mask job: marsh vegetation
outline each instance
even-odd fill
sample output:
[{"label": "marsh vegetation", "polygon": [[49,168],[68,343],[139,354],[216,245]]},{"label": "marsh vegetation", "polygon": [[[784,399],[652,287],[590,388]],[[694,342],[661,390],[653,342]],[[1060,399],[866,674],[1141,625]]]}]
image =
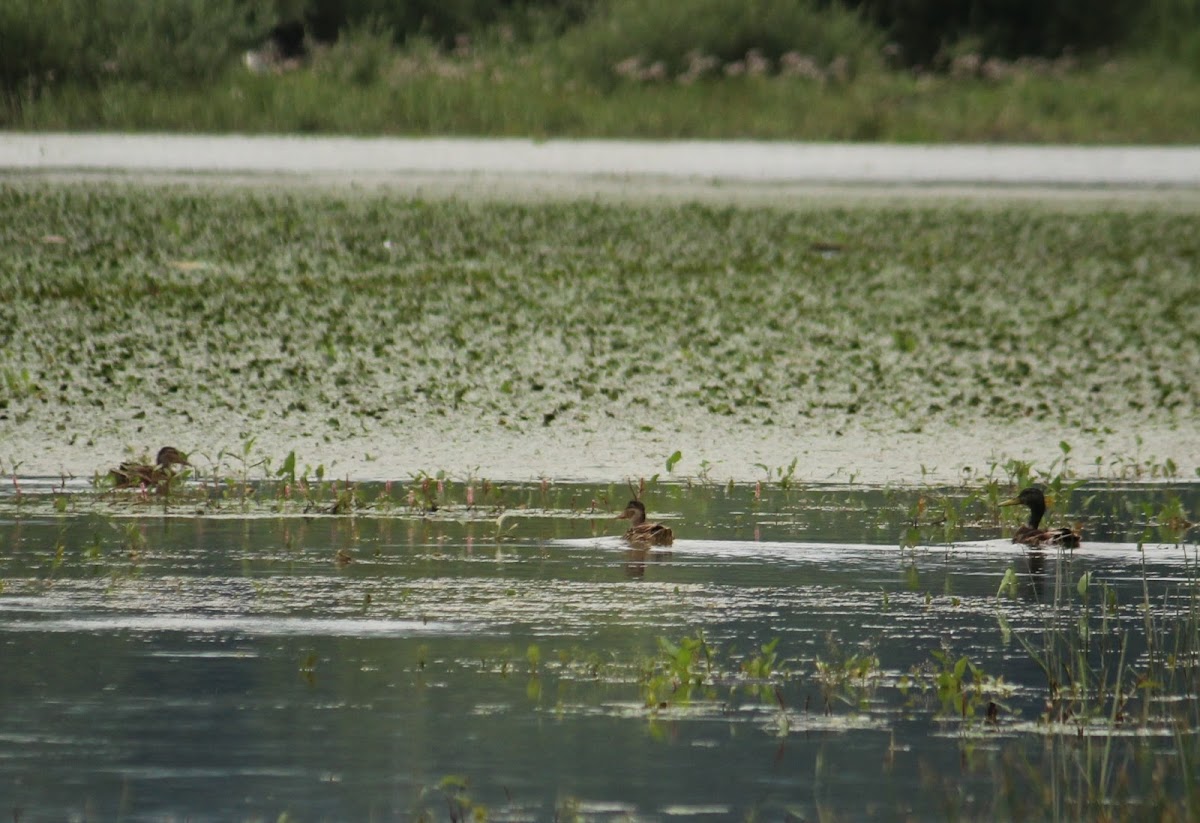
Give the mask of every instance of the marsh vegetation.
[{"label": "marsh vegetation", "polygon": [[[325,480],[292,455],[269,461],[250,445],[244,454],[179,478],[166,495],[78,483],[29,483],[0,497],[0,625],[8,650],[0,690],[11,710],[6,733],[23,756],[0,761],[14,816],[207,814],[233,819],[409,816],[426,819],[649,816],[705,812],[740,818],[838,816],[1058,819],[1192,819],[1199,803],[1193,769],[1200,737],[1200,556],[1187,519],[1200,505],[1196,483],[1079,482],[1060,470],[1015,462],[957,487],[893,488],[646,480],[639,491],[679,535],[669,551],[633,551],[618,538],[627,484],[507,483],[421,471],[390,484]],[[1087,539],[1074,551],[1029,552],[1006,539],[1018,520],[994,504],[1032,479],[1055,491],[1053,522],[1080,523]]]},{"label": "marsh vegetation", "polygon": [[[900,205],[760,207],[582,202],[527,204],[395,198],[383,193],[240,190],[13,183],[0,187],[0,232],[10,252],[0,270],[0,422],[6,431],[0,459],[35,473],[84,475],[165,443],[214,458],[253,436],[275,456],[295,449],[355,478],[394,479],[419,464],[528,479],[543,474],[578,477],[563,450],[601,442],[624,462],[605,477],[655,473],[678,448],[687,456],[676,470],[749,480],[789,466],[798,479],[869,471],[883,457],[862,444],[909,437],[960,438],[965,457],[944,453],[940,477],[1012,458],[1058,458],[1060,439],[1076,448],[1064,458],[1100,477],[1157,469],[1188,477],[1195,471],[1196,363],[1200,361],[1198,247],[1191,213],[1135,205],[1113,210],[1000,204],[968,208]],[[495,465],[488,450],[423,460],[405,450],[501,439],[524,449],[535,434],[541,451]],[[915,464],[872,473],[878,483],[923,477]],[[838,464],[815,466],[801,451],[823,441]],[[755,455],[753,441],[773,432],[770,456]]]},{"label": "marsh vegetation", "polygon": [[[1197,245],[1191,213],[1154,207],[845,205],[819,208],[561,201],[541,204],[417,199],[381,193],[11,181],[0,187],[0,292],[0,612],[0,700],[12,708],[4,733],[21,755],[0,760],[7,812],[16,818],[213,816],[224,819],[645,817],[703,813],[741,818],[884,817],[1194,819],[1200,717],[1196,451]],[[997,504],[1034,482],[1053,497],[1048,524],[1082,531],[1079,550],[1031,552],[1007,540],[1022,515]],[[676,534],[668,551],[626,546],[617,514],[634,495]],[[163,444],[187,453],[150,487],[114,488],[107,470],[128,459],[148,464]],[[928,432],[943,468],[885,465],[868,432],[890,446],[906,433]],[[405,447],[452,443],[454,462],[418,462]],[[520,460],[493,463],[489,444],[506,437]],[[816,438],[835,444],[821,461],[802,451]],[[588,463],[593,440],[621,467]],[[729,445],[767,441],[763,458]]]}]

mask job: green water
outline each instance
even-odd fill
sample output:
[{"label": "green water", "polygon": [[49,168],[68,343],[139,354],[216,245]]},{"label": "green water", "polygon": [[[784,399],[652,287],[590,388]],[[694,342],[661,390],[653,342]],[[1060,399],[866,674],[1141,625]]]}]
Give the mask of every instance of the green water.
[{"label": "green water", "polygon": [[[993,508],[982,490],[650,484],[642,499],[678,536],[670,551],[634,553],[620,540],[625,487],[557,484],[473,488],[470,508],[462,484],[428,489],[434,512],[411,506],[403,488],[357,485],[350,514],[328,514],[335,490],[310,507],[265,484],[242,493],[187,485],[166,501],[28,478],[0,500],[0,702],[0,811],[19,820],[296,820],[492,819],[886,819],[973,816],[1072,818],[1122,801],[1126,810],[1188,809],[1187,764],[1197,751],[1197,535],[1166,526],[1169,512],[1200,509],[1200,484],[1086,485],[1060,495],[1051,519],[1084,527],[1083,548],[1034,556],[1005,540],[1020,514]],[[1082,654],[1099,680],[1126,671],[1119,719],[1098,694],[1047,710],[1050,677],[1019,638],[1041,651],[1049,638]],[[974,665],[943,700],[939,654]],[[696,644],[696,658],[675,669],[660,640]],[[1164,676],[1139,690],[1134,677],[1150,670]]]}]

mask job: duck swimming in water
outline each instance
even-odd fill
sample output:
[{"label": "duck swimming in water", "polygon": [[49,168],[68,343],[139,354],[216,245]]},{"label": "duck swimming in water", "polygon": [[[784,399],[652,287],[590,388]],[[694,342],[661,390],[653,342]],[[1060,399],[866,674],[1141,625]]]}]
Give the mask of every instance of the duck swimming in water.
[{"label": "duck swimming in water", "polygon": [[133,462],[122,462],[118,468],[110,470],[108,476],[113,482],[115,488],[123,488],[143,486],[151,486],[162,487],[173,475],[173,466],[178,465],[187,466],[191,465],[183,453],[171,446],[166,446],[160,449],[153,464],[148,464]]},{"label": "duck swimming in water", "polygon": [[631,500],[617,519],[629,519],[632,523],[624,536],[625,540],[636,547],[657,546],[671,546],[673,542],[673,533],[670,528],[658,523],[646,522],[646,512],[644,504],[637,500]]},{"label": "duck swimming in water", "polygon": [[1017,529],[1013,536],[1012,542],[1034,547],[1057,546],[1068,548],[1077,548],[1080,544],[1080,535],[1068,528],[1048,529],[1040,529],[1040,522],[1046,511],[1046,502],[1044,494],[1040,488],[1029,487],[1022,490],[1017,497],[1001,502],[1000,506],[1024,505],[1030,509],[1029,521]]}]

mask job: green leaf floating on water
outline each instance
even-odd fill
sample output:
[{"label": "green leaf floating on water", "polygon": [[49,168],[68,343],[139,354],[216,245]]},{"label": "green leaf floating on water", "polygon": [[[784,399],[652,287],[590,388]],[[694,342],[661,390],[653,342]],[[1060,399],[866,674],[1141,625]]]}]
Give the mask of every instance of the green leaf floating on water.
[{"label": "green leaf floating on water", "polygon": [[999,587],[997,591],[997,597],[1006,594],[1010,598],[1015,598],[1018,591],[1018,585],[1016,573],[1013,567],[1009,566],[1006,570]]}]

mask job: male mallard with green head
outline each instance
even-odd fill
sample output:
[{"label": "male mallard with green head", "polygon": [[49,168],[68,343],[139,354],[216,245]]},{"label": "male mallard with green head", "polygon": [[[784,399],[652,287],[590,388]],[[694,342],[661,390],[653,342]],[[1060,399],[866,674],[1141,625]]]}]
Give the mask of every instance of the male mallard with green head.
[{"label": "male mallard with green head", "polygon": [[1011,541],[1033,547],[1060,546],[1067,548],[1077,548],[1080,544],[1080,535],[1068,528],[1048,529],[1040,529],[1040,522],[1046,511],[1047,506],[1045,496],[1041,489],[1034,487],[1029,487],[1022,490],[1017,497],[1001,502],[1000,506],[1024,505],[1030,509],[1029,521],[1018,528]]},{"label": "male mallard with green head", "polygon": [[173,476],[173,465],[191,466],[183,453],[171,446],[166,446],[160,449],[153,464],[133,462],[122,462],[118,468],[109,470],[109,476],[116,488],[122,488],[144,486],[161,486]]},{"label": "male mallard with green head", "polygon": [[630,520],[631,524],[623,538],[635,546],[671,546],[673,542],[673,533],[671,529],[661,524],[646,521],[646,508],[639,500],[631,500],[618,518]]}]

